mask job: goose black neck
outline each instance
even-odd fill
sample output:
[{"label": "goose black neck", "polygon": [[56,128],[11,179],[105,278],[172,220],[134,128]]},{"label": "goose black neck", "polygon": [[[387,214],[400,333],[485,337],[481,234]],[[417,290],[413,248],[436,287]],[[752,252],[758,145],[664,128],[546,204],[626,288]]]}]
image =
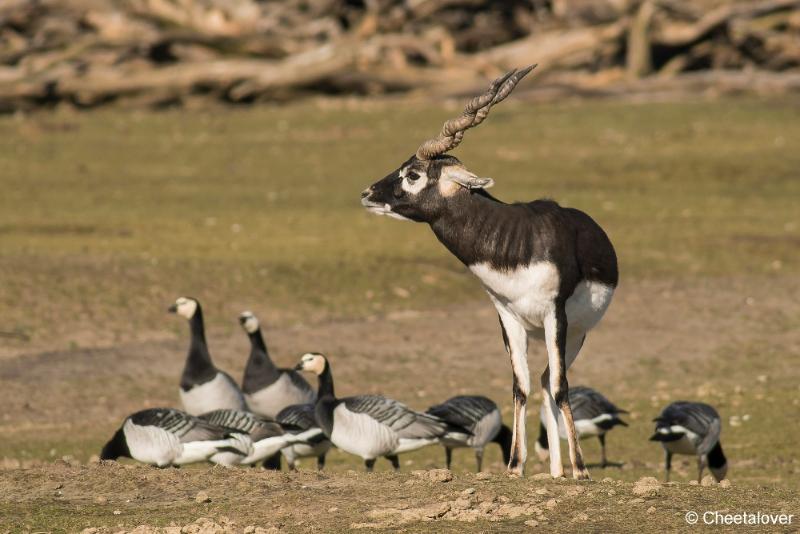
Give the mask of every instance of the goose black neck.
[{"label": "goose black neck", "polygon": [[275,365],[270,356],[260,328],[254,332],[248,334],[251,344],[251,351],[245,368],[242,386],[244,393],[253,393],[272,384],[280,378],[281,372]]},{"label": "goose black neck", "polygon": [[319,383],[318,394],[318,399],[320,400],[324,398],[335,399],[334,384],[331,370],[329,365],[326,360],[324,368],[318,379]]},{"label": "goose black neck", "polygon": [[510,460],[511,447],[513,434],[511,430],[507,425],[502,424],[500,430],[493,440],[496,443],[501,447],[504,463],[508,464]]},{"label": "goose black neck", "polygon": [[727,462],[726,458],[723,452],[720,442],[718,441],[708,454],[707,456],[708,466],[711,468],[720,468],[724,466]]},{"label": "goose black neck", "polygon": [[254,332],[248,334],[251,343],[251,347],[253,352],[260,351],[265,355],[267,360],[270,360],[269,353],[260,328]]},{"label": "goose black neck", "polygon": [[115,460],[121,457],[131,457],[130,451],[127,445],[126,439],[124,434],[124,430],[120,427],[112,438],[103,448],[100,455],[100,460]]},{"label": "goose black neck", "polygon": [[183,374],[181,385],[189,387],[195,384],[201,384],[213,379],[216,375],[216,369],[212,363],[206,340],[202,310],[199,305],[190,321],[191,338],[189,351]]}]

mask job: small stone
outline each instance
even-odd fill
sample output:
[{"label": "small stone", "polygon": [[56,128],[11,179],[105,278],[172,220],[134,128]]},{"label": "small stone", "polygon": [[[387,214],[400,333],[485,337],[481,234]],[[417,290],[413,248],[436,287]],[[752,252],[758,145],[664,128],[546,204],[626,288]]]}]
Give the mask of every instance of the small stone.
[{"label": "small stone", "polygon": [[255,530],[256,530],[255,526],[250,525],[250,526],[245,527],[243,534],[254,534]]},{"label": "small stone", "polygon": [[476,489],[471,487],[469,488],[467,488],[460,493],[463,495],[471,495],[475,493],[476,491]]},{"label": "small stone", "polygon": [[493,478],[492,474],[487,472],[480,472],[475,475],[476,480],[488,480],[492,478]]},{"label": "small stone", "polygon": [[654,506],[652,506],[648,508],[646,512],[649,514],[655,513],[656,509]]},{"label": "small stone", "polygon": [[717,484],[717,483],[716,479],[711,474],[704,476],[701,481],[701,486],[706,487],[712,486]]},{"label": "small stone", "polygon": [[100,505],[104,505],[108,503],[108,501],[107,497],[103,496],[97,496],[94,500],[95,503]]},{"label": "small stone", "polygon": [[731,487],[731,483],[730,480],[726,479],[724,479],[719,483],[720,487],[725,488],[729,488]]},{"label": "small stone", "polygon": [[418,470],[412,471],[412,475],[413,475],[419,478],[442,483],[448,482],[453,480],[453,476],[452,472],[446,469],[433,469],[429,470]]},{"label": "small stone", "polygon": [[633,498],[635,499],[631,499],[630,503],[637,504],[644,503],[645,501],[645,499],[641,498]]},{"label": "small stone", "polygon": [[573,520],[577,522],[583,522],[588,521],[589,517],[586,513],[581,512],[574,517]]},{"label": "small stone", "polygon": [[502,495],[498,497],[498,500],[502,503],[507,503],[511,502],[511,499],[508,497],[504,495]]},{"label": "small stone", "polygon": [[543,488],[539,488],[535,490],[535,493],[538,495],[547,495],[548,493],[547,489]]},{"label": "small stone", "polygon": [[551,475],[548,473],[538,473],[530,477],[534,480],[548,480],[552,479]]},{"label": "small stone", "polygon": [[642,477],[636,482],[635,482],[631,492],[635,495],[643,497],[654,497],[658,495],[660,491],[660,484],[658,480],[653,477]]},{"label": "small stone", "polygon": [[556,499],[550,498],[545,504],[546,507],[551,510],[557,507],[557,503]]},{"label": "small stone", "polygon": [[525,525],[531,527],[536,527],[540,524],[539,523],[537,520],[531,519],[524,522]]},{"label": "small stone", "polygon": [[615,480],[610,477],[605,477],[600,481],[603,483],[613,483],[614,481]]},{"label": "small stone", "polygon": [[690,485],[696,486],[700,484],[699,483],[697,480],[690,480],[689,482],[689,486]]},{"label": "small stone", "polygon": [[606,493],[610,496],[612,496],[616,495],[616,491],[612,489],[613,490],[610,490]]},{"label": "small stone", "polygon": [[335,507],[331,507],[326,511],[329,513],[334,513],[338,511],[339,509],[340,508],[333,506]]},{"label": "small stone", "polygon": [[197,503],[207,503],[211,502],[211,498],[210,497],[206,491],[200,491],[196,494],[195,501]]},{"label": "small stone", "polygon": [[113,513],[113,515],[121,515],[122,512],[119,510],[114,510]]}]

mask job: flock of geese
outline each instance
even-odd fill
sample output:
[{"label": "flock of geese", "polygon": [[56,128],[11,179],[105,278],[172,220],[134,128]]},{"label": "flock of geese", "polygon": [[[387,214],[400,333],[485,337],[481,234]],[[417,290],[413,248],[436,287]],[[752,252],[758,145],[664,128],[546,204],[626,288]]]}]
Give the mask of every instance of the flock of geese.
[{"label": "flock of geese", "polygon": [[[168,310],[188,319],[191,332],[190,346],[180,383],[180,395],[184,411],[170,408],[149,408],[129,415],[102,450],[100,458],[107,461],[125,457],[160,467],[178,466],[201,461],[227,466],[260,464],[279,470],[282,456],[292,471],[300,458],[316,458],[318,470],[324,468],[326,455],[332,446],[362,458],[368,472],[380,456],[390,461],[395,470],[399,469],[399,454],[435,444],[445,447],[446,467],[450,469],[453,448],[472,448],[475,453],[478,472],[482,467],[483,450],[492,441],[500,446],[505,463],[509,460],[512,431],[503,422],[497,404],[484,396],[456,396],[421,413],[398,401],[379,395],[362,395],[340,398],[336,396],[331,364],[322,353],[305,353],[294,369],[278,368],[271,359],[255,314],[244,311],[238,320],[252,343],[241,386],[213,364],[206,341],[202,308],[196,299],[181,296]],[[707,465],[717,480],[725,478],[727,463],[720,444],[721,419],[713,407],[703,403],[675,402],[666,407],[655,420],[656,428],[651,440],[663,443],[668,481],[673,453],[698,457],[698,480]],[[575,385],[568,393],[579,438],[598,437],[602,449],[601,466],[608,466],[604,436],[617,425],[628,426],[619,416],[626,413],[594,389]],[[540,434],[534,448],[541,460],[547,459],[549,446],[544,426],[540,424]],[[316,374],[319,380],[316,392],[301,375],[300,370]],[[559,417],[559,435],[566,441],[566,428]]]}]

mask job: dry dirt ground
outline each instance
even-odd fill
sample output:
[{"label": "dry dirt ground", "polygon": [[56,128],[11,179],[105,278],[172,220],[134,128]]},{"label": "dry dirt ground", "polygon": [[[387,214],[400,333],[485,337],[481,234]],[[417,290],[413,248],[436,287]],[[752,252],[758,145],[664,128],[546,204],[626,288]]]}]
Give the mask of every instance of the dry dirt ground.
[{"label": "dry dirt ground", "polygon": [[[797,366],[800,334],[793,326],[800,314],[797,279],[779,276],[640,282],[622,285],[604,323],[592,335],[570,374],[572,384],[590,384],[630,411],[630,428],[614,430],[609,437],[610,457],[625,464],[620,468],[594,469],[592,483],[554,482],[536,475],[547,467],[531,457],[525,480],[510,480],[503,473],[496,449],[488,454],[490,477],[475,478],[473,458],[466,450],[457,453],[452,482],[408,472],[442,467],[443,455],[437,447],[404,456],[402,474],[383,472],[362,474],[360,462],[339,452],[332,452],[326,472],[270,473],[258,470],[207,468],[160,470],[137,465],[95,464],[89,460],[126,414],[144,406],[176,405],[176,381],[183,363],[185,336],[102,349],[41,353],[5,359],[0,364],[0,398],[5,408],[1,427],[4,468],[0,473],[0,520],[9,531],[76,531],[91,527],[114,533],[141,525],[185,527],[185,532],[239,532],[250,526],[296,531],[344,531],[352,528],[425,531],[437,520],[435,530],[522,531],[536,523],[552,531],[568,531],[576,527],[600,531],[638,527],[645,531],[682,531],[687,510],[799,513],[796,415],[800,396]],[[417,312],[399,312],[355,322],[336,322],[292,327],[266,326],[266,336],[276,359],[288,366],[305,350],[320,350],[330,355],[339,393],[383,392],[420,409],[458,393],[484,393],[499,401],[508,420],[510,370],[503,353],[495,316],[487,301],[471,305]],[[690,486],[695,471],[690,458],[677,462],[675,483],[636,493],[632,483],[645,476],[661,477],[661,450],[647,441],[653,417],[664,404],[681,397],[715,404],[724,418],[723,444],[730,459],[731,488]],[[217,364],[235,373],[240,372],[248,349],[242,334],[210,338]],[[534,345],[530,358],[534,376],[543,364],[542,348]],[[538,393],[530,415],[531,445],[536,433]],[[595,442],[583,445],[590,461],[598,456]],[[207,492],[210,502],[195,502],[199,491]]]}]

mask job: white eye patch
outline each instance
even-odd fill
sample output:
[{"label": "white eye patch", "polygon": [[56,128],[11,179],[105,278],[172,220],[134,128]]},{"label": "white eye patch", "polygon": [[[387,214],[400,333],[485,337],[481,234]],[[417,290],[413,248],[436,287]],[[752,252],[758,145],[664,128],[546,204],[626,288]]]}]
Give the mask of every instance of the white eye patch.
[{"label": "white eye patch", "polygon": [[426,187],[428,180],[427,175],[422,171],[417,171],[407,168],[403,168],[400,173],[401,180],[401,188],[407,193],[416,195]]}]

